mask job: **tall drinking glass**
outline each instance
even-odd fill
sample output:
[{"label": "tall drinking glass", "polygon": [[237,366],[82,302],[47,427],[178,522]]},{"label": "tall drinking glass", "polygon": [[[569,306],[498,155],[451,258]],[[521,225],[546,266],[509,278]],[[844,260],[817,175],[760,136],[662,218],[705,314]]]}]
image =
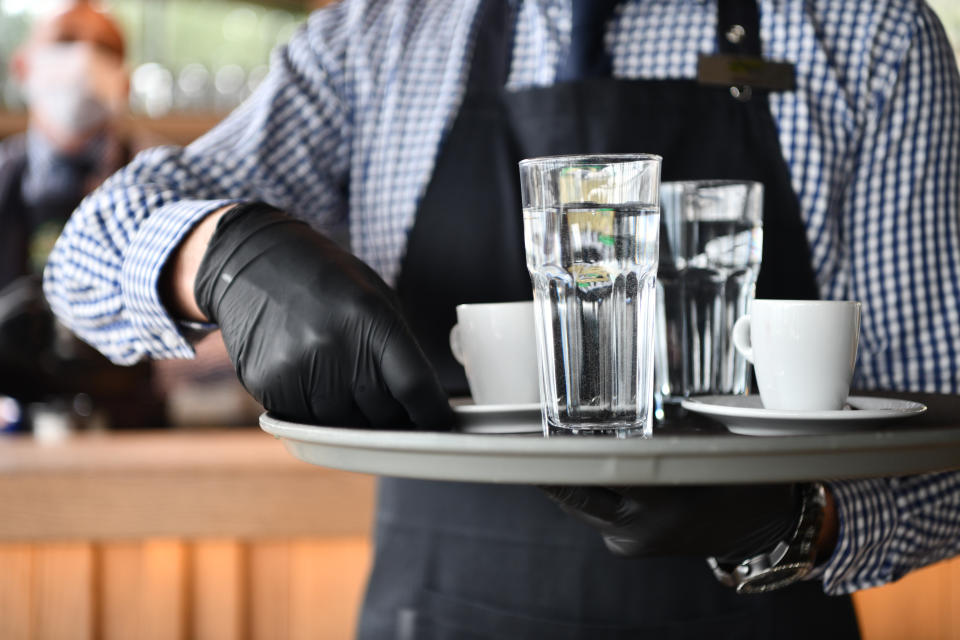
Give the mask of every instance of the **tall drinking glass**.
[{"label": "tall drinking glass", "polygon": [[576,434],[650,435],[652,427],[653,341],[655,286],[658,259],[660,156],[642,155],[557,156],[524,160],[520,164],[526,259],[533,286],[544,433]]},{"label": "tall drinking glass", "polygon": [[756,181],[714,181],[663,182],[660,192],[661,215],[660,260],[657,283],[656,360],[655,400],[657,417],[669,419],[683,398],[699,394],[742,394],[748,392],[750,365],[734,348],[731,339],[733,324],[744,314],[753,298],[761,261],[763,185]]}]

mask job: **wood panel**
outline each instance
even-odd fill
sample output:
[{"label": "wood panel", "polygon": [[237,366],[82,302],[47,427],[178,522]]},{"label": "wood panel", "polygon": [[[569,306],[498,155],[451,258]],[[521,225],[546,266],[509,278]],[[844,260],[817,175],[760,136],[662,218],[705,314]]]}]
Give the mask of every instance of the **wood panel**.
[{"label": "wood panel", "polygon": [[99,635],[103,640],[127,640],[138,637],[141,626],[140,608],[143,603],[141,597],[141,579],[142,547],[141,543],[124,541],[100,545],[98,555],[100,564],[99,577],[97,588]]},{"label": "wood panel", "polygon": [[28,544],[0,544],[0,637],[9,640],[30,640],[33,635],[32,594],[33,590],[33,546]]},{"label": "wood panel", "polygon": [[292,543],[291,590],[290,596],[291,640],[312,640],[318,638],[333,640],[350,640],[354,636],[357,612],[361,603],[371,558],[371,548],[367,539],[354,539],[332,540],[297,540]]},{"label": "wood panel", "polygon": [[290,636],[290,607],[291,545],[286,540],[258,541],[251,544],[249,551],[249,601],[248,624],[251,640],[287,640]]},{"label": "wood panel", "polygon": [[39,640],[91,640],[94,636],[95,611],[94,606],[94,552],[92,544],[83,542],[71,543],[38,544],[34,550],[32,590],[33,637]]},{"label": "wood panel", "polygon": [[960,605],[957,601],[957,594],[960,590],[960,558],[933,565],[911,573],[898,582],[853,594],[864,640],[901,640],[905,638],[960,640]]},{"label": "wood panel", "polygon": [[947,608],[950,613],[947,636],[949,640],[960,640],[960,558],[956,558],[948,563],[948,575],[947,579],[948,587],[948,603]]},{"label": "wood panel", "polygon": [[180,640],[186,638],[187,623],[189,612],[187,607],[190,599],[191,586],[187,579],[188,547],[183,541],[174,539],[155,539],[144,542],[142,549],[140,594],[140,628],[137,638],[144,640]]},{"label": "wood panel", "polygon": [[227,539],[210,540],[199,540],[192,545],[192,559],[190,571],[190,579],[192,595],[192,620],[190,637],[197,640],[244,640],[247,585],[246,553],[242,544],[235,540]]},{"label": "wood panel", "polygon": [[53,539],[115,540],[119,538],[184,537],[350,536],[366,534],[372,520],[374,477],[329,470],[301,463],[287,453],[280,442],[261,432],[204,431],[173,434],[111,434],[108,438],[89,433],[45,448],[26,438],[11,438],[0,441],[0,541]]},{"label": "wood panel", "polygon": [[[247,540],[233,539],[154,539],[92,543],[0,544],[0,639],[5,640],[57,640],[66,639],[141,640],[298,640],[302,639],[345,640],[352,638],[370,564],[371,547],[367,537]],[[950,560],[913,573],[897,583],[854,595],[864,640],[900,640],[904,638],[960,640],[960,559]]]}]

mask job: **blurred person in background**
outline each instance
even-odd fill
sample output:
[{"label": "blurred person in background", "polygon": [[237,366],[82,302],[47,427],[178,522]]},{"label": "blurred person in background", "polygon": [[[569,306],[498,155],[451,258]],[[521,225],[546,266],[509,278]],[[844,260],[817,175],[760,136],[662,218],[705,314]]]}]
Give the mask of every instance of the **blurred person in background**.
[{"label": "blurred person in background", "polygon": [[164,423],[164,405],[152,381],[152,368],[145,363],[131,369],[120,369],[59,327],[42,297],[39,273],[56,238],[81,199],[124,163],[146,142],[132,136],[126,125],[129,79],[124,62],[125,39],[115,19],[90,2],[69,3],[55,13],[39,20],[10,63],[11,73],[25,95],[28,106],[28,131],[0,141],[0,394],[14,398],[21,407],[6,419],[22,424],[26,405],[39,402],[73,418],[99,417],[116,426],[126,423],[152,427]]},{"label": "blurred person in background", "polygon": [[43,244],[53,239],[84,195],[132,157],[132,142],[121,127],[126,110],[129,79],[124,63],[125,40],[117,24],[107,15],[87,2],[78,2],[51,16],[41,19],[11,61],[11,73],[22,89],[28,104],[28,131],[0,142],[0,213],[3,231],[0,255],[0,288],[19,277],[36,271],[35,264],[42,264],[46,251]]}]

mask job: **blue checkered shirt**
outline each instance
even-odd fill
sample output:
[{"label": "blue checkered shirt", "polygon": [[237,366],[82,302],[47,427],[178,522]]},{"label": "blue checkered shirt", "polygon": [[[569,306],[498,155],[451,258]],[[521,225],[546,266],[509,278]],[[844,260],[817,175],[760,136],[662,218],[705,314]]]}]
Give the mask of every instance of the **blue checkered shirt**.
[{"label": "blue checkered shirt", "polygon": [[[431,175],[438,148],[464,93],[479,0],[347,0],[313,15],[287,46],[275,51],[271,72],[256,93],[216,128],[186,148],[161,147],[144,152],[85,200],[61,236],[45,273],[45,288],[55,311],[74,330],[117,362],[192,356],[192,349],[160,302],[156,281],[171,251],[199,218],[229,202],[259,198],[304,218],[321,230],[348,222],[354,252],[394,283],[413,217]],[[764,55],[796,64],[797,91],[771,95],[771,109],[801,209],[822,297],[863,302],[862,332],[856,382],[858,387],[960,393],[960,79],[945,33],[931,10],[918,0],[760,0]],[[818,573],[828,593],[847,592],[895,580],[911,569],[960,552],[960,473],[832,483],[841,525],[836,552]],[[620,4],[605,35],[616,78],[694,78],[698,52],[715,52],[716,5],[712,0],[631,0]],[[570,0],[521,0],[508,89],[550,85],[570,35]]]}]

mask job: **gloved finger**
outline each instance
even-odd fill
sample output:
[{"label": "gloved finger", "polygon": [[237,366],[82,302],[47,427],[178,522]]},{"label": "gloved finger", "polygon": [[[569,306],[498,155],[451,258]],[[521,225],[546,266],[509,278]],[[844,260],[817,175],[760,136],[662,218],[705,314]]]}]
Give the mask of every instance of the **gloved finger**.
[{"label": "gloved finger", "polygon": [[318,393],[316,387],[312,389],[307,387],[303,391],[310,400],[312,419],[314,424],[326,426],[355,427],[367,427],[371,426],[367,418],[354,401],[349,393],[341,394],[334,393],[330,394]]},{"label": "gloved finger", "polygon": [[[347,403],[338,403],[337,408],[327,405],[314,409],[314,414],[311,423],[316,425],[342,427],[367,428],[372,426],[362,411],[352,402]],[[315,407],[320,406],[315,403]]]},{"label": "gloved finger", "polygon": [[613,524],[619,519],[623,501],[622,497],[606,488],[602,487],[568,486],[549,485],[540,487],[548,496],[552,500],[567,512],[594,525]]},{"label": "gloved finger", "polygon": [[294,393],[292,389],[288,392],[282,393],[248,385],[246,381],[241,380],[248,392],[269,412],[282,419],[305,424],[324,426],[338,426],[361,427],[369,426],[366,419],[350,398],[343,399],[333,396],[325,396],[311,393],[310,389],[305,387]]},{"label": "gloved finger", "polygon": [[388,429],[400,429],[414,426],[404,407],[394,398],[386,388],[380,385],[366,385],[354,390],[354,398],[357,406],[364,415],[369,423],[373,428]]},{"label": "gloved finger", "polygon": [[451,430],[455,423],[454,416],[447,397],[432,367],[419,346],[406,328],[398,325],[389,337],[381,357],[380,372],[385,385],[392,395],[405,410],[412,422],[419,427],[432,430]]}]

